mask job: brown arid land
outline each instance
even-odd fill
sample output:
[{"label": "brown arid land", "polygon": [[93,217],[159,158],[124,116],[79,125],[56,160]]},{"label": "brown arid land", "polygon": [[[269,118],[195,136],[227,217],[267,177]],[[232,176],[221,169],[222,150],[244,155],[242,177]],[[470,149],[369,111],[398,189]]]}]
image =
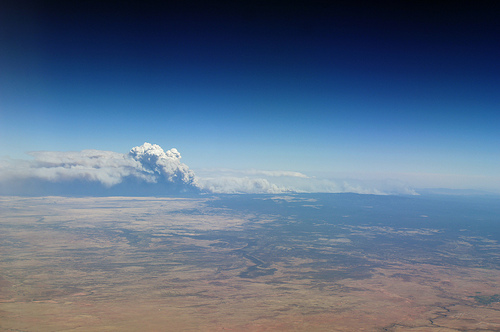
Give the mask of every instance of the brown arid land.
[{"label": "brown arid land", "polygon": [[192,198],[132,198],[128,197],[82,198],[45,197],[38,198],[0,197],[0,331],[311,331],[500,331],[500,270],[492,266],[474,266],[473,246],[496,256],[499,247],[497,242],[483,238],[463,236],[455,241],[448,240],[435,251],[412,252],[411,260],[403,253],[383,254],[376,248],[371,251],[359,243],[378,236],[433,238],[440,231],[432,228],[406,229],[339,224],[336,235],[312,231],[298,236],[280,228],[282,224],[296,222],[276,214],[260,214],[217,207],[208,204],[214,197]]}]

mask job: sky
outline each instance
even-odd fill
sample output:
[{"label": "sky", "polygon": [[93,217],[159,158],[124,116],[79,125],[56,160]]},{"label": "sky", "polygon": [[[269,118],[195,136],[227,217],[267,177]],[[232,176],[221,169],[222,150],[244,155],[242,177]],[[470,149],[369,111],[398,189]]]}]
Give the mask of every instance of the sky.
[{"label": "sky", "polygon": [[[182,163],[199,176],[204,186],[212,188],[216,178],[224,177],[225,189],[235,180],[265,181],[280,188],[293,188],[298,180],[303,191],[327,190],[333,182],[337,191],[341,187],[371,188],[368,192],[384,191],[395,183],[402,188],[438,187],[500,191],[500,42],[499,5],[494,1],[457,2],[451,5],[406,1],[399,4],[319,1],[224,1],[179,1],[126,3],[110,1],[43,1],[4,1],[0,6],[0,135],[1,178],[8,178],[20,162],[30,162],[29,173],[42,164],[32,151],[63,152],[90,150],[109,151],[128,156],[130,150],[146,143],[157,144],[166,152],[175,147],[182,156]],[[298,172],[302,176],[275,176],[284,172]]]}]

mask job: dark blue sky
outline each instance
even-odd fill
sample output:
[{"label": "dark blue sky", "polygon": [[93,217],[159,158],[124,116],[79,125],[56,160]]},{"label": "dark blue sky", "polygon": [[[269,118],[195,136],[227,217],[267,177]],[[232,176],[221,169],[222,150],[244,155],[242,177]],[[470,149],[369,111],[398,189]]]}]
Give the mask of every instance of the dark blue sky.
[{"label": "dark blue sky", "polygon": [[456,2],[453,6],[423,2],[402,2],[398,5],[373,2],[370,6],[359,2],[299,1],[204,2],[180,1],[159,5],[153,2],[129,3],[99,1],[7,1],[1,5],[0,104],[0,155],[18,158],[26,151],[99,149],[123,152],[146,141],[179,149],[185,162],[193,168],[247,168],[317,172],[343,172],[376,173],[391,177],[397,174],[419,174],[421,180],[428,174],[468,178],[460,186],[500,186],[500,64],[500,26],[496,1]]}]

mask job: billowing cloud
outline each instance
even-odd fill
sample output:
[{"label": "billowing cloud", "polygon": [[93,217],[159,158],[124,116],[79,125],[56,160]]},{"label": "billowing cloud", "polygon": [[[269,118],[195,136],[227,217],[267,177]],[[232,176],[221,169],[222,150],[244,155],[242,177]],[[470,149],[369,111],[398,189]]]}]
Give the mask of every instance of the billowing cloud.
[{"label": "billowing cloud", "polygon": [[181,156],[177,149],[173,148],[165,152],[159,145],[153,144],[145,143],[141,146],[135,147],[130,151],[129,156],[140,163],[142,167],[142,170],[150,175],[154,175],[156,182],[163,179],[173,183],[178,182],[183,184],[197,187],[196,179],[194,174],[188,167],[188,166],[180,162]]},{"label": "billowing cloud", "polygon": [[45,151],[31,152],[32,160],[0,160],[0,194],[13,195],[123,195],[137,196],[164,195],[182,193],[272,194],[289,193],[341,193],[346,192],[364,194],[416,194],[413,190],[402,183],[379,182],[375,183],[353,179],[349,180],[338,180],[309,176],[300,172],[285,170],[263,170],[201,169],[196,174],[181,162],[181,155],[177,149],[164,150],[157,144],[144,143],[143,145],[132,148],[129,153],[125,154],[110,151],[88,150],[77,152],[57,152]]},{"label": "billowing cloud", "polygon": [[135,147],[127,154],[123,154],[109,151],[85,150],[78,152],[56,152],[42,151],[28,153],[35,159],[28,161],[4,161],[0,166],[0,193],[7,194],[44,194],[44,190],[49,194],[57,194],[59,190],[64,194],[78,194],[82,191],[88,193],[97,192],[101,194],[120,194],[122,190],[126,194],[167,194],[175,192],[199,191],[200,189],[193,172],[184,164],[180,162],[181,154],[175,149],[165,151],[158,145],[145,143],[141,146]]}]

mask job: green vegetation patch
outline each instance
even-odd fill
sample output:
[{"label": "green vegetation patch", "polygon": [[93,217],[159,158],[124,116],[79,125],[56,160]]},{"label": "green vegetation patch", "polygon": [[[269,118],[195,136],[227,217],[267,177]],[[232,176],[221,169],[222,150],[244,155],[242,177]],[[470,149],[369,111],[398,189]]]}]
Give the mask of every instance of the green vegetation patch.
[{"label": "green vegetation patch", "polygon": [[473,298],[478,302],[481,304],[486,305],[488,305],[492,303],[500,302],[500,295],[498,294],[494,294],[496,295],[487,296],[489,295],[484,295],[470,296]]},{"label": "green vegetation patch", "polygon": [[239,276],[242,278],[255,278],[263,276],[272,275],[276,272],[277,269],[273,268],[261,268],[257,266],[251,266],[245,271],[240,273]]}]

